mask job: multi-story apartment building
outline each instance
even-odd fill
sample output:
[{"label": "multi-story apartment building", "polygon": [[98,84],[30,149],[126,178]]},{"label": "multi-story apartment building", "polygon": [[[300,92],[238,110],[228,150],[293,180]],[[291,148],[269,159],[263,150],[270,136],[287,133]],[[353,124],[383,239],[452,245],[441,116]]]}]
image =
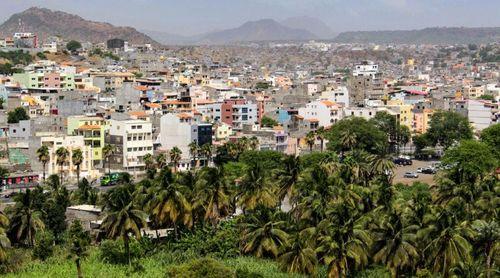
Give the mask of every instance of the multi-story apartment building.
[{"label": "multi-story apartment building", "polygon": [[60,89],[63,91],[75,90],[75,85],[74,74],[62,71],[53,71],[51,72],[35,72],[15,73],[12,78],[15,82],[19,82],[22,86],[28,89],[42,89],[46,88],[55,89]]},{"label": "multi-story apartment building", "polygon": [[197,108],[208,120],[225,123],[232,127],[233,130],[242,130],[244,124],[254,124],[260,122],[261,114],[259,110],[263,109],[262,107],[259,109],[259,105],[243,98],[232,98],[224,100],[223,102],[204,105],[199,105]]},{"label": "multi-story apartment building", "polygon": [[126,120],[115,120],[113,119],[109,121],[109,127],[105,136],[105,144],[112,144],[115,148],[115,152],[110,156],[109,161],[112,170],[123,170],[136,172],[137,171],[143,171],[145,167],[145,164],[143,159],[146,154],[153,154],[152,125],[149,121],[128,119]]},{"label": "multi-story apartment building", "polygon": [[83,136],[85,145],[90,147],[93,154],[93,161],[92,165],[94,166],[100,165],[103,160],[102,149],[104,147],[105,137],[105,133],[107,126],[105,120],[101,117],[75,116],[71,116],[67,118],[67,135],[76,135]]},{"label": "multi-story apartment building", "polygon": [[468,100],[455,100],[450,103],[450,110],[454,111],[461,114],[469,119],[469,121],[476,130],[480,131],[488,127],[493,124],[497,123],[500,117],[500,113],[498,109],[498,104],[487,101],[481,100],[466,99]]},{"label": "multi-story apartment building", "polygon": [[[63,176],[70,179],[76,178],[77,174],[77,168],[73,163],[72,158],[73,152],[77,149],[81,149],[83,156],[83,161],[80,165],[80,178],[96,178],[98,173],[92,166],[93,154],[90,146],[85,145],[83,136],[75,136],[57,135],[51,134],[53,135],[43,136],[39,137],[39,145],[44,145],[48,147],[49,151],[49,162],[47,165],[47,175],[56,174],[60,174],[61,167],[57,162],[58,156],[57,158],[56,151],[61,147],[66,148],[69,153],[67,159],[62,168]],[[36,152],[36,149],[32,150]]]},{"label": "multi-story apartment building", "polygon": [[342,106],[331,101],[327,100],[323,100],[319,101],[314,101],[309,103],[304,107],[298,109],[298,114],[305,119],[311,121],[318,121],[319,126],[326,127],[330,126],[342,119]]},{"label": "multi-story apartment building", "polygon": [[178,147],[182,152],[182,158],[187,160],[190,156],[189,151],[189,145],[193,142],[197,143],[200,146],[207,144],[212,144],[212,124],[206,123],[200,123],[198,119],[187,113],[181,113],[177,114],[169,113],[161,117],[160,124],[160,139],[161,147],[166,150],[170,150],[174,147]]}]

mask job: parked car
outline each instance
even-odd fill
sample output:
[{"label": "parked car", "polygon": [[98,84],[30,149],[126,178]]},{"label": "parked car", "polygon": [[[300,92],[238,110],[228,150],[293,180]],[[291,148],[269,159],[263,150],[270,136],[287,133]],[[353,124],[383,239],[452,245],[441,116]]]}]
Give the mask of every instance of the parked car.
[{"label": "parked car", "polygon": [[404,174],[404,178],[418,178],[418,174],[414,172],[407,172]]},{"label": "parked car", "polygon": [[392,161],[397,165],[412,165],[412,160],[407,158],[399,157],[397,158],[396,158]]},{"label": "parked car", "polygon": [[436,172],[437,171],[433,168],[429,167],[428,168],[424,168],[421,172],[421,173],[426,174],[435,174]]},{"label": "parked car", "polygon": [[418,173],[422,173],[422,172],[425,168],[420,167],[418,168],[417,168],[416,172]]}]

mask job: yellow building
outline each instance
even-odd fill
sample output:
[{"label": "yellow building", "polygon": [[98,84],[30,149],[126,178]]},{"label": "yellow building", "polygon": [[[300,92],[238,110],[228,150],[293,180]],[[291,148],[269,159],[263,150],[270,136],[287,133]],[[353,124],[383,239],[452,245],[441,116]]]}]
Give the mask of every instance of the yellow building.
[{"label": "yellow building", "polygon": [[386,107],[397,113],[399,115],[400,125],[404,125],[408,127],[411,131],[412,130],[413,122],[412,105],[404,104],[402,100],[396,99],[398,100],[388,100],[387,103]]},{"label": "yellow building", "polygon": [[102,153],[102,149],[104,146],[105,130],[106,132],[107,126],[106,121],[101,117],[79,116],[70,116],[67,120],[68,125],[67,132],[68,135],[78,135],[83,136],[85,145],[90,147],[92,152],[93,164],[91,165],[95,166],[99,164],[103,159]]}]

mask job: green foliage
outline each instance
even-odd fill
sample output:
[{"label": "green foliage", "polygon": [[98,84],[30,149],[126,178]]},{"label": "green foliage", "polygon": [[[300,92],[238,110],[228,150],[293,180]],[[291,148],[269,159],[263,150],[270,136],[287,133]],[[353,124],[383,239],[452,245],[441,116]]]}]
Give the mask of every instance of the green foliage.
[{"label": "green foliage", "polygon": [[255,89],[260,90],[267,90],[270,86],[268,82],[257,82],[255,85]]},{"label": "green foliage", "polygon": [[8,60],[14,65],[23,64],[21,65],[26,65],[30,64],[33,60],[32,56],[27,52],[22,51],[24,50],[19,50],[15,51],[7,51],[9,52],[0,51],[0,58]]},{"label": "green foliage", "polygon": [[443,164],[450,167],[449,173],[449,177],[457,183],[468,182],[474,183],[477,179],[482,177],[500,165],[498,158],[490,147],[484,143],[471,140],[464,140],[458,145],[447,150],[442,160]]},{"label": "green foliage", "polygon": [[105,53],[101,55],[104,58],[109,58],[115,61],[121,60],[119,59],[121,58],[111,52],[105,52]]},{"label": "green foliage", "polygon": [[427,132],[427,135],[430,141],[434,146],[439,144],[445,148],[447,148],[461,140],[468,139],[472,139],[473,132],[471,127],[467,118],[457,113],[448,111],[438,111],[432,115],[429,128]]},{"label": "green foliage", "polygon": [[278,125],[280,124],[275,120],[269,117],[265,116],[261,118],[261,126],[264,127],[269,127],[271,128]]},{"label": "green foliage", "polygon": [[496,98],[492,95],[484,94],[480,96],[479,99],[491,101],[494,101],[495,99]]},{"label": "green foliage", "polygon": [[495,150],[498,155],[500,155],[500,124],[495,124],[481,131],[481,133],[480,137],[481,141],[487,144]]},{"label": "green foliage", "polygon": [[71,52],[73,52],[77,50],[82,48],[82,46],[80,42],[73,40],[69,41],[66,45],[66,49]]},{"label": "green foliage", "polygon": [[46,55],[44,55],[46,54],[42,52],[38,52],[36,55],[38,58],[43,59],[47,59]]},{"label": "green foliage", "polygon": [[54,243],[55,245],[54,237],[50,231],[41,231],[43,232],[37,234],[36,237],[36,243],[33,249],[33,256],[43,261],[44,261],[52,255],[54,251]]},{"label": "green foliage", "polygon": [[[118,239],[116,240],[105,240],[100,244],[99,249],[101,258],[104,262],[112,264],[128,264],[128,257],[124,247],[123,239]],[[130,239],[130,259],[135,260],[142,257],[146,254],[148,250],[147,245],[143,244],[141,240]]]},{"label": "green foliage", "polygon": [[32,260],[31,254],[33,253],[29,249],[16,248],[12,248],[7,250],[7,260],[3,261],[0,265],[0,274],[17,273],[21,271],[25,265]]},{"label": "green foliage", "polygon": [[[382,154],[386,152],[387,148],[387,135],[382,131],[373,123],[359,117],[351,117],[342,120],[333,125],[329,132],[327,134],[327,138],[329,142],[327,146],[329,150],[340,152],[352,149],[363,150],[373,154]],[[350,134],[353,138],[353,141],[351,145],[346,144],[345,140],[346,134]]]},{"label": "green foliage", "polygon": [[207,226],[202,226],[195,229],[191,232],[188,232],[182,235],[179,241],[173,244],[173,250],[192,252],[200,256],[209,256],[223,259],[237,256],[239,253],[238,245],[239,241],[239,231],[234,220],[220,222],[216,230],[215,228]]},{"label": "green foliage", "polygon": [[242,153],[239,157],[239,161],[251,167],[255,165],[261,165],[264,169],[268,170],[280,168],[281,164],[281,159],[283,158],[283,154],[279,152],[270,150],[258,151],[253,150],[249,150]]},{"label": "green foliage", "polygon": [[20,73],[24,71],[21,69],[13,68],[13,67],[11,63],[7,63],[3,64],[0,64],[0,74],[10,75],[14,73]]},{"label": "green foliage", "polygon": [[215,260],[210,258],[202,258],[179,266],[175,266],[167,269],[167,277],[190,278],[225,278],[223,277],[230,278],[234,277],[234,271]]},{"label": "green foliage", "polygon": [[10,123],[19,123],[19,121],[24,120],[29,120],[30,118],[26,111],[23,107],[17,107],[12,111],[8,113],[8,117],[7,122]]}]

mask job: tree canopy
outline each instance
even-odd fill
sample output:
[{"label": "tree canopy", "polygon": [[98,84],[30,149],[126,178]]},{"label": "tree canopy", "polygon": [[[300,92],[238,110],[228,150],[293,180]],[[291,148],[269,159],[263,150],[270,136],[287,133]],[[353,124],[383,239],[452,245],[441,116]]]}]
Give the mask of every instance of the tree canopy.
[{"label": "tree canopy", "polygon": [[[333,151],[340,152],[350,149],[354,149],[363,150],[373,154],[382,154],[387,152],[388,141],[385,133],[377,127],[374,123],[359,117],[351,117],[341,120],[332,126],[326,137],[329,141],[327,145],[328,149]],[[345,141],[346,137],[350,137],[350,142]]]},{"label": "tree canopy", "polygon": [[438,144],[446,148],[447,148],[463,139],[472,139],[473,133],[471,125],[469,123],[467,118],[455,112],[447,111],[438,111],[432,115],[427,134],[430,141],[434,146]]},{"label": "tree canopy", "polygon": [[7,122],[10,123],[18,123],[23,120],[29,120],[30,118],[26,111],[23,107],[17,107],[12,111],[8,113],[8,117]]}]

